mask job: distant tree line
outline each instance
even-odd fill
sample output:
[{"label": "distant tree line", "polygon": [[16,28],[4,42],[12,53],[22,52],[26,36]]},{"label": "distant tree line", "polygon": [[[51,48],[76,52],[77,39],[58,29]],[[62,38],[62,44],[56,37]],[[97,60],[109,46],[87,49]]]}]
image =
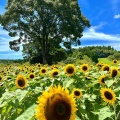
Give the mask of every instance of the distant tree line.
[{"label": "distant tree line", "polygon": [[[56,49],[52,54],[48,56],[48,64],[51,64],[56,63],[61,61],[67,63],[75,63],[76,60],[80,60],[84,59],[84,56],[86,56],[94,62],[96,63],[98,62],[98,58],[104,58],[108,57],[111,60],[116,59],[120,59],[120,51],[115,50],[113,47],[109,46],[87,46],[85,47],[80,47],[77,49],[74,48],[70,49],[66,49],[60,48],[62,49]],[[29,59],[28,59],[31,64],[33,64],[37,62],[43,63],[42,60],[42,56],[41,58],[42,54],[41,56],[36,53],[32,53],[32,55],[27,58],[31,58]],[[28,50],[27,47],[26,48],[25,46],[26,50]],[[31,48],[31,52],[33,52],[32,50]],[[25,52],[26,51],[22,52],[25,53]],[[26,59],[25,56],[24,58]],[[25,55],[27,55],[26,53]]]},{"label": "distant tree line", "polygon": [[[48,64],[51,64],[59,62],[63,62],[67,64],[68,63],[76,63],[78,61],[82,61],[83,59],[83,63],[85,58],[85,61],[89,62],[93,61],[92,62],[96,63],[98,62],[98,58],[109,58],[107,59],[111,60],[115,59],[120,60],[120,51],[115,50],[113,47],[109,46],[87,46],[85,47],[80,47],[77,49],[74,48],[70,49],[66,49],[60,48],[62,49],[56,49],[52,54],[48,56]],[[24,49],[23,50],[23,54],[24,52],[23,56],[24,58],[22,61],[21,59],[15,60],[0,60],[0,63],[6,63],[10,64],[15,63],[19,63],[21,64],[25,62],[30,62],[30,64],[40,63],[43,64],[42,53],[41,54],[37,54],[37,52],[33,51],[35,50],[29,47],[27,49],[27,44],[26,44]],[[25,53],[25,57],[24,55]],[[30,54],[27,54],[28,53]]]},{"label": "distant tree line", "polygon": [[81,51],[82,55],[86,55],[90,58],[93,59],[91,60],[97,63],[98,62],[98,58],[105,58],[109,56],[110,55],[112,55],[116,52],[118,51],[114,50],[114,48],[110,46],[87,46],[89,47],[80,48],[78,49],[80,53]]},{"label": "distant tree line", "polygon": [[77,49],[72,49],[68,52],[67,50],[68,55],[67,53],[67,59],[69,56],[69,60],[70,62],[70,58],[72,62],[76,62],[74,61],[79,59],[81,60],[84,59],[84,56],[88,56],[92,61],[96,63],[98,62],[98,58],[104,58],[108,57],[110,60],[115,59],[120,59],[120,51],[115,50],[113,47],[109,46],[88,46],[84,47],[81,47]]}]

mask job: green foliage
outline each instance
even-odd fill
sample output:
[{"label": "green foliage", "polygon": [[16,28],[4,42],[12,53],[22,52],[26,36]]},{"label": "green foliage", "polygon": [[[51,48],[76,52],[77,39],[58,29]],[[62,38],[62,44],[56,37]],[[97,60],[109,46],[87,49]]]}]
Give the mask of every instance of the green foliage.
[{"label": "green foliage", "polygon": [[115,54],[113,53],[118,54],[118,51],[114,50],[111,46],[89,46],[81,48],[80,47],[77,49],[72,49],[72,53],[71,56],[73,56],[73,57],[82,59],[83,56],[86,55],[94,62],[97,63],[98,62],[98,58],[105,58],[109,56],[110,55],[111,55]]},{"label": "green foliage", "polygon": [[117,51],[116,53],[115,51],[113,55],[109,55],[108,58],[110,60],[114,60],[115,59],[120,60],[120,51]]},{"label": "green foliage", "polygon": [[107,58],[98,58],[99,62],[110,65],[112,65],[112,60],[110,60]]},{"label": "green foliage", "polygon": [[81,58],[83,59],[80,59],[76,57],[72,56],[67,58],[67,59],[62,61],[63,63],[67,64],[71,64],[75,63],[73,64],[78,65],[86,63],[90,65],[91,64],[96,64],[87,56],[85,55]]}]

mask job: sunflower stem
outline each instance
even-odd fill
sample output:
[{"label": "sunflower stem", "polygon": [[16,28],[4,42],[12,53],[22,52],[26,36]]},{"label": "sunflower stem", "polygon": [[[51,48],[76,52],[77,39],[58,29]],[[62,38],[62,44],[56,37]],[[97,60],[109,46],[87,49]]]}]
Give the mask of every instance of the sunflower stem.
[{"label": "sunflower stem", "polygon": [[117,118],[120,119],[120,110],[117,114]]},{"label": "sunflower stem", "polygon": [[117,120],[116,108],[116,105],[113,105],[115,117],[115,120]]}]

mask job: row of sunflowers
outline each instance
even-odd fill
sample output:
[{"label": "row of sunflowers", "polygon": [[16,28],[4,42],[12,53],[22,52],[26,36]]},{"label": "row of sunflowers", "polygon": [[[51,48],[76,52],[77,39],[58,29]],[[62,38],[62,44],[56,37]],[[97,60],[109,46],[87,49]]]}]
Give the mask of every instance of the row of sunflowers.
[{"label": "row of sunflowers", "polygon": [[21,66],[19,64],[15,64],[7,66],[5,65],[1,65],[0,74],[0,119],[3,120],[119,120],[120,118],[120,79],[119,81],[120,76],[120,72],[119,63],[117,60],[113,60],[111,65],[105,64],[100,62],[95,65],[89,65],[86,63],[81,65],[67,64],[68,65],[63,64],[43,65],[39,63],[32,65],[27,65],[25,64]]}]

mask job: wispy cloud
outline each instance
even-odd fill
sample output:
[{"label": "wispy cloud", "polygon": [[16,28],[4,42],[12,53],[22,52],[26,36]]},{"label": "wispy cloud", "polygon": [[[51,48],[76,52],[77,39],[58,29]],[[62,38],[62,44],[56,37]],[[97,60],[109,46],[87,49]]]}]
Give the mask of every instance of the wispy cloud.
[{"label": "wispy cloud", "polygon": [[115,20],[116,19],[119,19],[120,18],[120,14],[116,14],[118,15],[114,15]]},{"label": "wispy cloud", "polygon": [[87,29],[83,32],[83,36],[80,40],[81,42],[81,46],[77,46],[76,48],[87,46],[104,46],[102,45],[107,46],[112,46],[114,49],[119,50],[120,50],[120,34],[107,34],[103,32],[99,32],[100,28],[101,30],[104,25],[104,24],[101,23],[102,24],[100,24],[97,26],[93,26],[88,29]]},{"label": "wispy cloud", "polygon": [[16,52],[10,49],[9,45],[9,41],[10,41],[17,38],[17,37],[14,38],[9,36],[7,31],[3,30],[1,26],[0,27],[0,59],[21,59],[22,57],[22,46],[21,49],[19,52]]},{"label": "wispy cloud", "polygon": [[101,25],[95,26],[93,26],[88,29],[87,30],[83,32],[83,37],[80,39],[85,40],[100,40],[105,41],[103,40],[114,41],[112,42],[116,41],[120,41],[120,35],[116,34],[113,35],[104,33],[102,32],[100,32],[96,31],[104,25],[99,24]]}]

